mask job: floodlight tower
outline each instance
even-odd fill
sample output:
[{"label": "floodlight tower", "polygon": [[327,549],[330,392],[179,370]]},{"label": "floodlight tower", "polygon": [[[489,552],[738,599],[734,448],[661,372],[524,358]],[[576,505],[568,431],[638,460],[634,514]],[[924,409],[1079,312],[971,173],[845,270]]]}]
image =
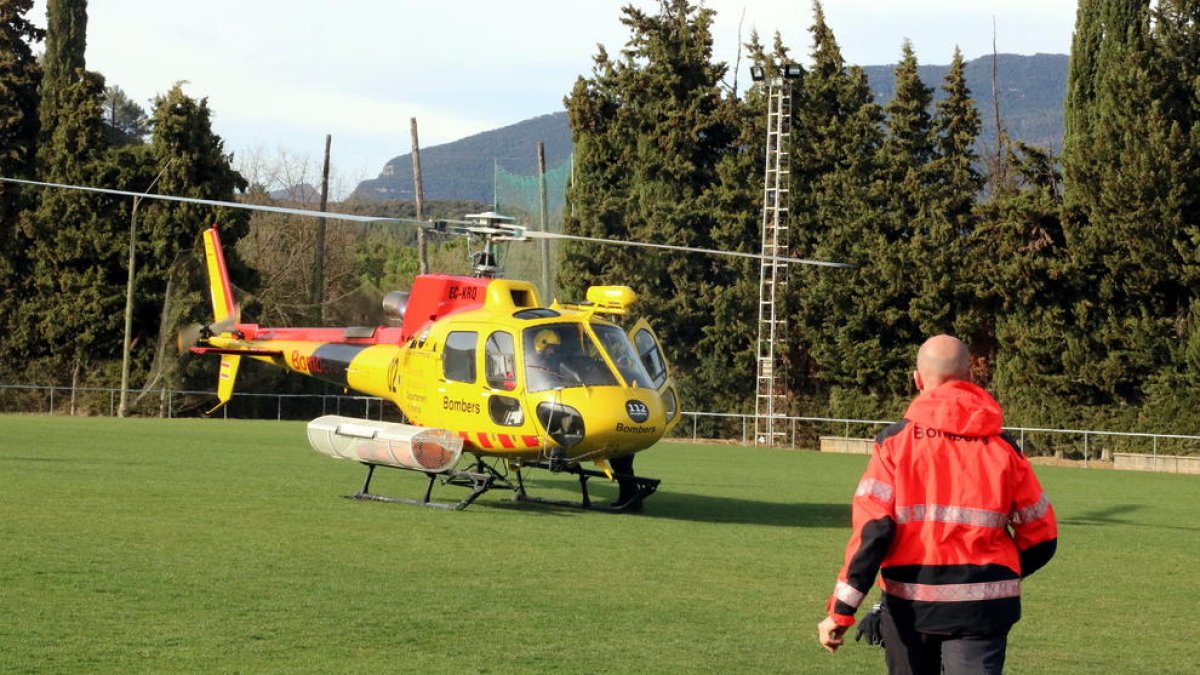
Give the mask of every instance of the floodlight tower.
[{"label": "floodlight tower", "polygon": [[756,445],[773,446],[782,445],[786,439],[787,385],[785,377],[777,377],[777,346],[786,327],[786,318],[782,313],[782,301],[787,284],[787,263],[782,260],[788,253],[788,232],[792,98],[794,83],[804,72],[799,64],[784,64],[777,75],[769,76],[761,65],[751,66],[752,80],[765,84],[767,103],[766,133],[760,279],[759,324],[757,346],[757,383],[754,439]]}]

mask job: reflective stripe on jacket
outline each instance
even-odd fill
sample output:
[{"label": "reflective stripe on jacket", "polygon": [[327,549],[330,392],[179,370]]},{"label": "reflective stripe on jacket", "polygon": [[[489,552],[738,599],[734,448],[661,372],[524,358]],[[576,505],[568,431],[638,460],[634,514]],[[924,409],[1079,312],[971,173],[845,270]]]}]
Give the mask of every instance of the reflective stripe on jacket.
[{"label": "reflective stripe on jacket", "polygon": [[920,394],[908,408],[904,419],[881,432],[853,500],[852,532],[844,564],[828,606],[829,614],[840,625],[853,625],[855,612],[878,575],[888,609],[896,619],[924,633],[986,633],[1007,628],[1020,617],[1020,581],[1050,560],[1058,543],[1054,511],[1026,458],[1012,440],[1001,433],[1002,409],[988,393],[969,382],[955,381]]}]

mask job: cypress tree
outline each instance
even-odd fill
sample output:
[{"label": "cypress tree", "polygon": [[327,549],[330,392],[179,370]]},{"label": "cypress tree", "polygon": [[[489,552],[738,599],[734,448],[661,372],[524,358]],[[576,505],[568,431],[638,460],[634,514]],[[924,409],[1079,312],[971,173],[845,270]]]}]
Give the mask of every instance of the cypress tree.
[{"label": "cypress tree", "polygon": [[1070,428],[1081,423],[1073,375],[1063,364],[1063,338],[1070,329],[1071,288],[1066,262],[1065,238],[1063,233],[1061,180],[1055,157],[1048,152],[1021,144],[1009,147],[1005,162],[1018,179],[980,205],[979,253],[973,260],[985,262],[991,286],[982,293],[995,319],[996,354],[990,368],[992,387],[1004,405],[1011,424],[1034,426],[1054,425]]},{"label": "cypress tree", "polygon": [[[568,233],[699,247],[711,247],[715,220],[706,195],[719,183],[717,167],[734,138],[719,85],[726,66],[711,61],[713,12],[683,0],[663,0],[655,16],[627,6],[622,21],[630,30],[630,37],[619,61],[600,50],[591,80],[580,78],[566,103],[576,147],[576,177],[567,195],[572,210],[563,223]],[[599,282],[631,285],[641,296],[638,311],[655,319],[655,327],[689,392],[700,391],[689,380],[699,359],[694,347],[704,340],[706,327],[711,326],[714,290],[728,272],[721,262],[700,256],[608,248],[599,256],[594,246],[566,246],[559,285],[579,298],[585,286]]]},{"label": "cypress tree", "polygon": [[63,117],[69,119],[74,115],[65,101],[69,88],[80,81],[81,73],[85,67],[86,33],[87,25],[86,0],[47,0],[47,33],[46,50],[42,59],[43,79],[40,93],[43,104],[40,108],[41,129],[43,135],[39,150],[39,161],[43,168],[42,174],[47,177],[53,177],[59,158],[51,153],[62,149],[49,142],[49,137],[63,122],[59,119]]},{"label": "cypress tree", "polygon": [[[25,18],[32,5],[32,0],[0,0],[0,176],[30,178],[38,130],[38,93],[41,71],[31,47],[44,38],[44,33]],[[12,311],[18,298],[18,281],[26,272],[28,263],[22,255],[23,247],[11,245],[15,240],[17,221],[22,205],[23,191],[13,184],[0,183],[0,239],[9,243],[0,252],[0,293],[8,300],[0,304],[0,328],[6,336],[11,334]],[[0,354],[8,349],[7,339],[0,342]]]},{"label": "cypress tree", "polygon": [[799,141],[809,156],[802,160],[805,186],[798,189],[811,194],[809,216],[795,234],[797,256],[846,262],[859,266],[854,271],[804,267],[796,269],[792,288],[797,308],[794,325],[800,343],[794,356],[800,392],[816,406],[827,407],[834,414],[869,416],[896,414],[885,393],[900,385],[896,372],[881,356],[881,327],[895,317],[885,312],[873,287],[878,250],[885,247],[880,226],[880,203],[874,185],[878,177],[883,117],[860,67],[846,67],[832,30],[826,25],[820,3],[814,3],[812,65],[806,76],[802,103],[798,110]]},{"label": "cypress tree", "polygon": [[1066,233],[1078,294],[1072,311],[1076,330],[1067,338],[1066,366],[1075,372],[1086,402],[1129,421],[1128,414],[1144,401],[1144,386],[1158,371],[1173,370],[1174,346],[1185,333],[1194,291],[1186,286],[1188,263],[1179,253],[1188,247],[1189,198],[1188,175],[1194,173],[1189,137],[1171,101],[1181,70],[1188,68],[1164,62],[1148,0],[1110,0],[1081,4],[1077,39],[1084,29],[1098,30],[1098,39],[1076,42],[1095,51],[1078,59],[1093,66],[1071,74],[1077,89],[1091,94],[1069,98],[1067,109],[1072,120],[1063,160],[1068,211]]},{"label": "cypress tree", "polygon": [[[49,357],[38,373],[60,382],[115,381],[99,364],[120,355],[124,296],[124,262],[127,245],[128,202],[114,197],[45,188],[38,193],[36,209],[26,213],[21,222],[22,245],[32,262],[14,324],[13,342],[20,345],[25,358]],[[102,171],[128,176],[137,171],[136,165],[108,167],[107,144],[102,120],[103,76],[85,70],[86,3],[79,0],[53,0],[48,3],[48,25],[40,95],[40,140],[37,152],[37,175],[41,180],[78,185],[95,185]]]},{"label": "cypress tree", "polygon": [[[212,321],[205,284],[191,283],[186,270],[196,270],[200,260],[199,233],[212,224],[218,224],[231,276],[242,288],[254,288],[255,277],[238,256],[235,245],[248,231],[249,216],[246,211],[175,202],[143,202],[138,222],[139,252],[134,333],[145,348],[135,354],[140,368],[151,366],[151,356],[158,356],[156,375],[162,375],[172,387],[193,384],[204,388],[211,387],[212,362],[195,363],[182,373],[173,367],[174,353],[173,336],[187,323]],[[154,101],[151,142],[148,148],[155,173],[145,173],[147,185],[158,172],[162,172],[154,192],[201,199],[232,201],[237,191],[245,191],[249,185],[232,166],[232,156],[224,152],[224,141],[211,129],[211,112],[206,99],[194,99],[185,94],[178,83]]]},{"label": "cypress tree", "polygon": [[987,243],[978,237],[975,204],[984,181],[974,165],[979,161],[973,147],[981,129],[980,117],[966,85],[963,57],[957,49],[943,85],[944,97],[937,102],[933,126],[934,142],[933,157],[927,164],[923,179],[924,200],[909,245],[912,257],[911,268],[916,280],[909,314],[922,336],[944,333],[955,334],[968,343],[976,360],[976,380],[987,383],[988,366],[995,349],[992,337],[991,313],[982,301],[991,282],[985,269],[988,260]]}]

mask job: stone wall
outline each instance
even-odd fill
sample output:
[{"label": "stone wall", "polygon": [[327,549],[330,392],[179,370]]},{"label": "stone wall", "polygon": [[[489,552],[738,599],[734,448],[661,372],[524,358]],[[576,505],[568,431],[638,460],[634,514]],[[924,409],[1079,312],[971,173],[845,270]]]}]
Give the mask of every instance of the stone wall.
[{"label": "stone wall", "polygon": [[1151,455],[1147,454],[1119,453],[1113,453],[1114,461],[1114,468],[1124,470],[1137,470],[1176,473],[1200,474],[1200,456]]},{"label": "stone wall", "polygon": [[873,439],[854,438],[834,436],[819,436],[821,452],[860,454],[870,454],[873,443]]}]

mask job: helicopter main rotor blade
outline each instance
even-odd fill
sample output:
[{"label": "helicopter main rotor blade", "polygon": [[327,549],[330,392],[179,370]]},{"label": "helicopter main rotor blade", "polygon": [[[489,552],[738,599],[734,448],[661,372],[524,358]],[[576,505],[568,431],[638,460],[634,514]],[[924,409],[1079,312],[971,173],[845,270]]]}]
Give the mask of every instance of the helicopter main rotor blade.
[{"label": "helicopter main rotor blade", "polygon": [[498,229],[482,228],[478,222],[441,219],[432,221],[403,218],[350,214],[216,200],[146,193],[9,178],[0,176],[0,181],[19,184],[72,190],[201,205],[366,223],[392,223],[409,225],[456,234],[474,233],[497,234],[503,233],[507,238],[553,239],[678,251],[728,257],[738,257],[785,264],[801,264],[854,270],[855,264],[784,257],[766,256],[759,254],[655,243],[600,238],[538,231],[519,226]]},{"label": "helicopter main rotor blade", "polygon": [[527,237],[533,239],[566,240],[636,247],[642,247],[712,255],[747,258],[780,263],[795,264],[802,264],[847,269],[855,269],[854,264],[794,258],[779,257],[743,252],[729,251],[647,242],[640,242],[573,235],[532,230],[525,230],[523,234]]},{"label": "helicopter main rotor blade", "polygon": [[82,186],[0,177],[0,181],[42,187],[47,187],[131,197],[142,199],[149,199],[266,212],[360,222],[390,222],[428,227],[433,227],[439,222],[454,222],[452,221],[426,221],[411,219],[326,212],[265,205],[147,193],[140,193],[117,189]]}]

